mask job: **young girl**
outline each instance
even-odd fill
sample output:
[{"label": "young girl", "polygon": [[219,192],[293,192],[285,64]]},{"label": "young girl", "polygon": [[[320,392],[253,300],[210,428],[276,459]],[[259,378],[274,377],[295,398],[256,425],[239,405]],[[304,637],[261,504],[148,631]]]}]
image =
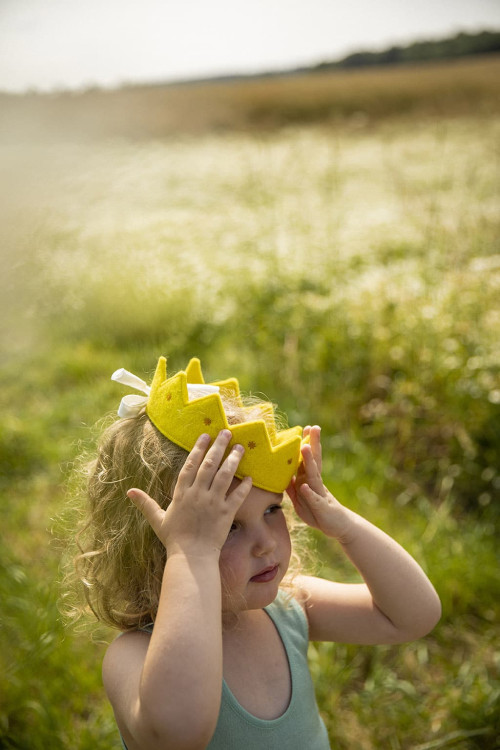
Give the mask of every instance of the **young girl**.
[{"label": "young girl", "polygon": [[[125,747],[129,750],[273,749],[324,750],[330,747],[324,724],[319,715],[307,663],[307,640],[375,644],[399,643],[424,636],[440,619],[440,600],[421,568],[394,540],[337,501],[322,482],[320,427],[305,427],[302,444],[299,429],[277,431],[270,404],[243,405],[235,379],[205,386],[198,360],[192,360],[186,370],[166,379],[165,360],[161,357],[151,389],[129,373],[117,371],[113,378],[143,390],[147,397],[124,397],[118,419],[105,433],[89,475],[90,519],[80,561],[88,600],[97,617],[125,631],[108,647],[103,666],[103,680]],[[291,560],[291,543],[283,508],[283,492],[286,488],[298,518],[337,541],[361,574],[365,583],[351,585],[300,575],[294,577],[291,591],[282,587]]]}]

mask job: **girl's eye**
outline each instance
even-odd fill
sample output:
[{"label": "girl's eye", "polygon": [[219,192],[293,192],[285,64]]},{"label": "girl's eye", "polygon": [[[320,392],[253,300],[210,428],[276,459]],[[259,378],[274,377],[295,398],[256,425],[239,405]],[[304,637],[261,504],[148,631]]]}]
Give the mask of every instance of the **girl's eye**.
[{"label": "girl's eye", "polygon": [[282,506],[280,505],[272,505],[267,509],[266,514],[273,514],[277,512],[278,511],[282,510]]}]

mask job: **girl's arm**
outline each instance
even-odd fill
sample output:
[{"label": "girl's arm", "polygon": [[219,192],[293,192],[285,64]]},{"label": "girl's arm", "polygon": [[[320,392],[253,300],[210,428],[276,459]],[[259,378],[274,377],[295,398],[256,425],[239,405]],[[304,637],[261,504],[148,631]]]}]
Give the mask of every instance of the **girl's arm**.
[{"label": "girl's arm", "polygon": [[364,579],[364,584],[342,584],[305,576],[300,577],[299,584],[304,593],[304,602],[309,622],[311,640],[323,640],[367,644],[383,644],[403,642],[419,638],[431,630],[439,620],[441,612],[440,601],[432,585],[423,571],[413,558],[389,536],[360,516],[341,505],[325,487],[321,478],[321,448],[319,427],[309,428],[310,444],[302,448],[303,461],[296,479],[288,491],[297,513],[302,520],[338,541]]},{"label": "girl's arm", "polygon": [[165,512],[145,492],[130,490],[129,496],[146,518],[167,549],[167,559],[164,571],[158,612],[151,637],[141,632],[126,633],[112,643],[107,652],[103,666],[104,685],[115,712],[118,725],[130,750],[193,750],[205,747],[214,732],[219,712],[222,684],[221,586],[219,568],[220,550],[226,539],[236,512],[251,488],[251,479],[243,480],[232,492],[228,492],[243,451],[236,447],[220,467],[231,434],[224,430],[208,451],[208,436],[201,436],[180,473],[171,505]]}]

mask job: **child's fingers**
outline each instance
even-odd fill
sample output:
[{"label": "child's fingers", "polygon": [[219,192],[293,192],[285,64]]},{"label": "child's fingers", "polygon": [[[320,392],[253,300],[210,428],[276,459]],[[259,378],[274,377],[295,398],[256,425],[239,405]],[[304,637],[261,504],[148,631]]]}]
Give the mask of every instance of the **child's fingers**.
[{"label": "child's fingers", "polygon": [[239,464],[244,453],[244,448],[240,445],[236,445],[231,450],[229,454],[220,467],[214,477],[211,487],[214,491],[222,496],[226,496]]},{"label": "child's fingers", "polygon": [[165,513],[160,507],[157,502],[143,491],[139,489],[133,488],[128,491],[127,495],[129,498],[144,516],[158,536],[164,517]]},{"label": "child's fingers", "polygon": [[309,428],[307,436],[309,438],[307,442],[302,444],[302,449],[306,446],[310,447],[312,456],[316,462],[318,466],[320,473],[322,466],[322,457],[321,434],[321,428],[316,425],[310,428]]},{"label": "child's fingers", "polygon": [[231,434],[229,430],[222,430],[217,437],[203,459],[197,473],[197,479],[201,487],[209,488],[220,468],[223,457],[231,438]]},{"label": "child's fingers", "polygon": [[300,506],[303,513],[306,510],[314,516],[323,499],[321,494],[318,492],[308,484],[304,483],[301,487],[301,501]]},{"label": "child's fingers", "polygon": [[298,514],[300,517],[300,512],[302,508],[302,505],[300,496],[298,492],[294,489],[292,494],[291,495],[288,488],[287,491],[292,502],[292,504],[295,510]]},{"label": "child's fingers", "polygon": [[291,498],[292,502],[295,512],[300,519],[309,525],[314,525],[314,519],[311,517],[311,513],[307,499],[302,495],[302,487],[306,486],[308,485],[301,485],[300,492],[295,494],[295,496]]},{"label": "child's fingers", "polygon": [[286,489],[286,492],[293,504],[294,501],[297,497],[296,482],[296,478],[294,476]]},{"label": "child's fingers", "polygon": [[[312,446],[307,444],[302,447],[302,455],[306,481],[315,492],[320,492],[323,486],[323,484],[320,467],[319,467],[314,455]],[[302,489],[303,483],[300,488]]]},{"label": "child's fingers", "polygon": [[252,479],[248,476],[241,480],[238,484],[226,497],[226,502],[230,504],[234,514],[243,503],[252,488]]},{"label": "child's fingers", "polygon": [[207,451],[210,441],[210,436],[207,434],[201,434],[189,454],[179,474],[177,481],[177,486],[183,489],[192,485],[196,478],[198,471]]},{"label": "child's fingers", "polygon": [[318,425],[314,425],[310,430],[309,434],[311,447],[313,456],[317,464],[320,474],[322,469],[322,457],[321,434],[321,429]]}]

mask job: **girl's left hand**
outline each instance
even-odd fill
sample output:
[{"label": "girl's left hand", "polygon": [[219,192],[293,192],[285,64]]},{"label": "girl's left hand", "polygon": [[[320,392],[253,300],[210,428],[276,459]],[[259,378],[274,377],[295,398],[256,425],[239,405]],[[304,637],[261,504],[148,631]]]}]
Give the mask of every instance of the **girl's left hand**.
[{"label": "girl's left hand", "polygon": [[307,525],[320,530],[328,536],[338,539],[343,542],[348,539],[352,518],[348,510],[338,502],[325,486],[321,477],[322,459],[322,451],[320,437],[320,426],[304,427],[303,437],[309,436],[310,444],[304,444],[301,449],[303,460],[287,491],[297,514]]}]

